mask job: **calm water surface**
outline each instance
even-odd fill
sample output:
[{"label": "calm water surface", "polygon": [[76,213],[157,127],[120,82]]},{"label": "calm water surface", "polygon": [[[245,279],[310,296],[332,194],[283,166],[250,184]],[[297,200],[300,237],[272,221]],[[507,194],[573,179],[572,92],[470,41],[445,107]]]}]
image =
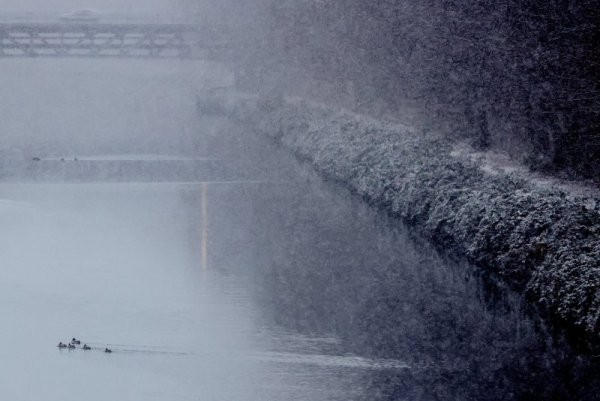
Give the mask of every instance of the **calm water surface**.
[{"label": "calm water surface", "polygon": [[[25,152],[18,165],[6,164],[3,174],[15,174],[0,185],[0,392],[2,400],[207,400],[224,401],[341,400],[594,400],[599,395],[598,360],[579,356],[564,344],[553,344],[543,325],[525,315],[521,299],[481,278],[474,267],[444,257],[395,222],[375,212],[344,191],[320,180],[307,168],[235,124],[199,118],[193,109],[197,66],[56,60],[51,62],[16,61],[1,65],[3,82],[16,94],[0,103],[0,129]],[[57,349],[57,343],[76,337],[93,347],[91,351]],[[45,153],[39,162],[32,161],[26,150]],[[78,113],[65,115],[64,111],[79,107]],[[38,112],[23,115],[23,106]]]},{"label": "calm water surface", "polygon": [[[2,184],[0,247],[3,255],[0,313],[5,322],[0,337],[3,346],[2,391],[9,399],[94,400],[118,399],[137,400],[191,399],[216,400],[346,399],[362,380],[365,371],[373,369],[404,369],[402,361],[377,361],[342,354],[337,337],[308,336],[269,325],[262,316],[251,274],[257,262],[248,258],[250,249],[238,249],[241,227],[229,218],[227,210],[245,209],[243,192],[258,190],[239,184]],[[75,336],[93,347],[92,351],[57,349],[55,345]],[[102,352],[106,346],[114,351],[109,355]]]},{"label": "calm water surface", "polygon": [[[548,348],[534,322],[524,317],[518,298],[497,289],[489,292],[467,266],[448,261],[347,194],[335,195],[308,174],[294,182],[276,181],[244,182],[154,183],[4,184],[0,185],[2,272],[0,279],[0,313],[4,322],[0,340],[9,346],[2,348],[2,391],[11,399],[86,400],[282,400],[525,399],[545,390],[547,395],[585,393],[594,383],[593,368],[561,349]],[[56,349],[56,343],[76,337],[94,347],[91,351]],[[565,389],[563,383],[578,383],[582,388]]]}]

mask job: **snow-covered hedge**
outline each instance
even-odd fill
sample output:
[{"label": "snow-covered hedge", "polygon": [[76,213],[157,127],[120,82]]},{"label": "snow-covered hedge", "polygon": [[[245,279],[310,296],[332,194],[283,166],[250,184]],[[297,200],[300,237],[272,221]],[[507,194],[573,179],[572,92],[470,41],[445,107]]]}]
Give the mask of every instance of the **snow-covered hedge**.
[{"label": "snow-covered hedge", "polygon": [[303,159],[308,160],[326,177],[343,183],[372,203],[403,219],[440,246],[451,247],[477,264],[497,274],[523,292],[553,319],[585,332],[594,342],[600,340],[600,207],[589,208],[583,199],[574,199],[557,190],[542,189],[525,180],[508,175],[493,175],[486,173],[473,162],[451,155],[452,144],[440,136],[412,130],[406,126],[385,123],[354,114],[299,100],[278,98],[265,99],[240,95],[216,97],[199,101],[200,109],[224,114],[277,141]]}]

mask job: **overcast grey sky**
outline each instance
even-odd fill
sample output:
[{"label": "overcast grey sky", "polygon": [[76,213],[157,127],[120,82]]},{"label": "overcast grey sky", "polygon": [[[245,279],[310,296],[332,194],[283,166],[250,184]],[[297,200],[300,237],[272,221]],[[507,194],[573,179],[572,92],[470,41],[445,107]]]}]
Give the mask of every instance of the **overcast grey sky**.
[{"label": "overcast grey sky", "polygon": [[255,22],[256,14],[260,8],[261,1],[253,0],[0,0],[0,18],[3,13],[37,12],[44,13],[60,14],[80,9],[93,9],[101,13],[158,14],[164,17],[191,19],[199,23],[212,23],[225,22],[237,26],[245,22]]},{"label": "overcast grey sky", "polygon": [[0,0],[0,12],[29,12],[33,11],[46,12],[65,12],[78,9],[87,8],[91,8],[103,12],[122,12],[145,13],[168,13],[178,9],[178,5],[183,1],[180,0]]}]

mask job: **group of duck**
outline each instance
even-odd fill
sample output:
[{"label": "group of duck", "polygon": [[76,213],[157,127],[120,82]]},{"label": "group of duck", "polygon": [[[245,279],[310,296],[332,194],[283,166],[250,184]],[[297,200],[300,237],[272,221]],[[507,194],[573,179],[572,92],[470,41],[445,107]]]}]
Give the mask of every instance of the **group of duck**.
[{"label": "group of duck", "polygon": [[[73,338],[70,343],[66,344],[62,342],[61,342],[56,346],[60,349],[75,349],[78,347],[77,346],[81,345],[81,341],[76,339],[77,338]],[[81,349],[86,350],[91,350],[92,348],[86,344],[84,344],[81,348]],[[106,353],[110,353],[113,351],[108,348],[105,348],[104,352]]]}]

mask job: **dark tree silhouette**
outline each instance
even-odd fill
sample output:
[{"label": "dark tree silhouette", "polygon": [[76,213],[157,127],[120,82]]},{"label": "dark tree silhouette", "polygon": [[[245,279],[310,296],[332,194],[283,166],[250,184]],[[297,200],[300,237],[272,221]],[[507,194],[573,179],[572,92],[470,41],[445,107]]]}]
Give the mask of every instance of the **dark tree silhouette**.
[{"label": "dark tree silhouette", "polygon": [[600,56],[593,45],[599,42],[600,0],[577,1],[551,0],[543,3],[519,0],[485,1],[429,0],[425,1],[375,0],[371,1],[311,0],[266,0],[265,30],[261,30],[260,45],[246,51],[253,54],[254,84],[260,87],[270,86],[285,90],[307,84],[298,75],[316,80],[321,91],[327,85],[341,104],[363,111],[402,118],[407,104],[420,111],[421,119],[452,136],[469,139],[478,148],[499,147],[529,162],[531,168],[589,178],[600,178],[600,87]]}]

